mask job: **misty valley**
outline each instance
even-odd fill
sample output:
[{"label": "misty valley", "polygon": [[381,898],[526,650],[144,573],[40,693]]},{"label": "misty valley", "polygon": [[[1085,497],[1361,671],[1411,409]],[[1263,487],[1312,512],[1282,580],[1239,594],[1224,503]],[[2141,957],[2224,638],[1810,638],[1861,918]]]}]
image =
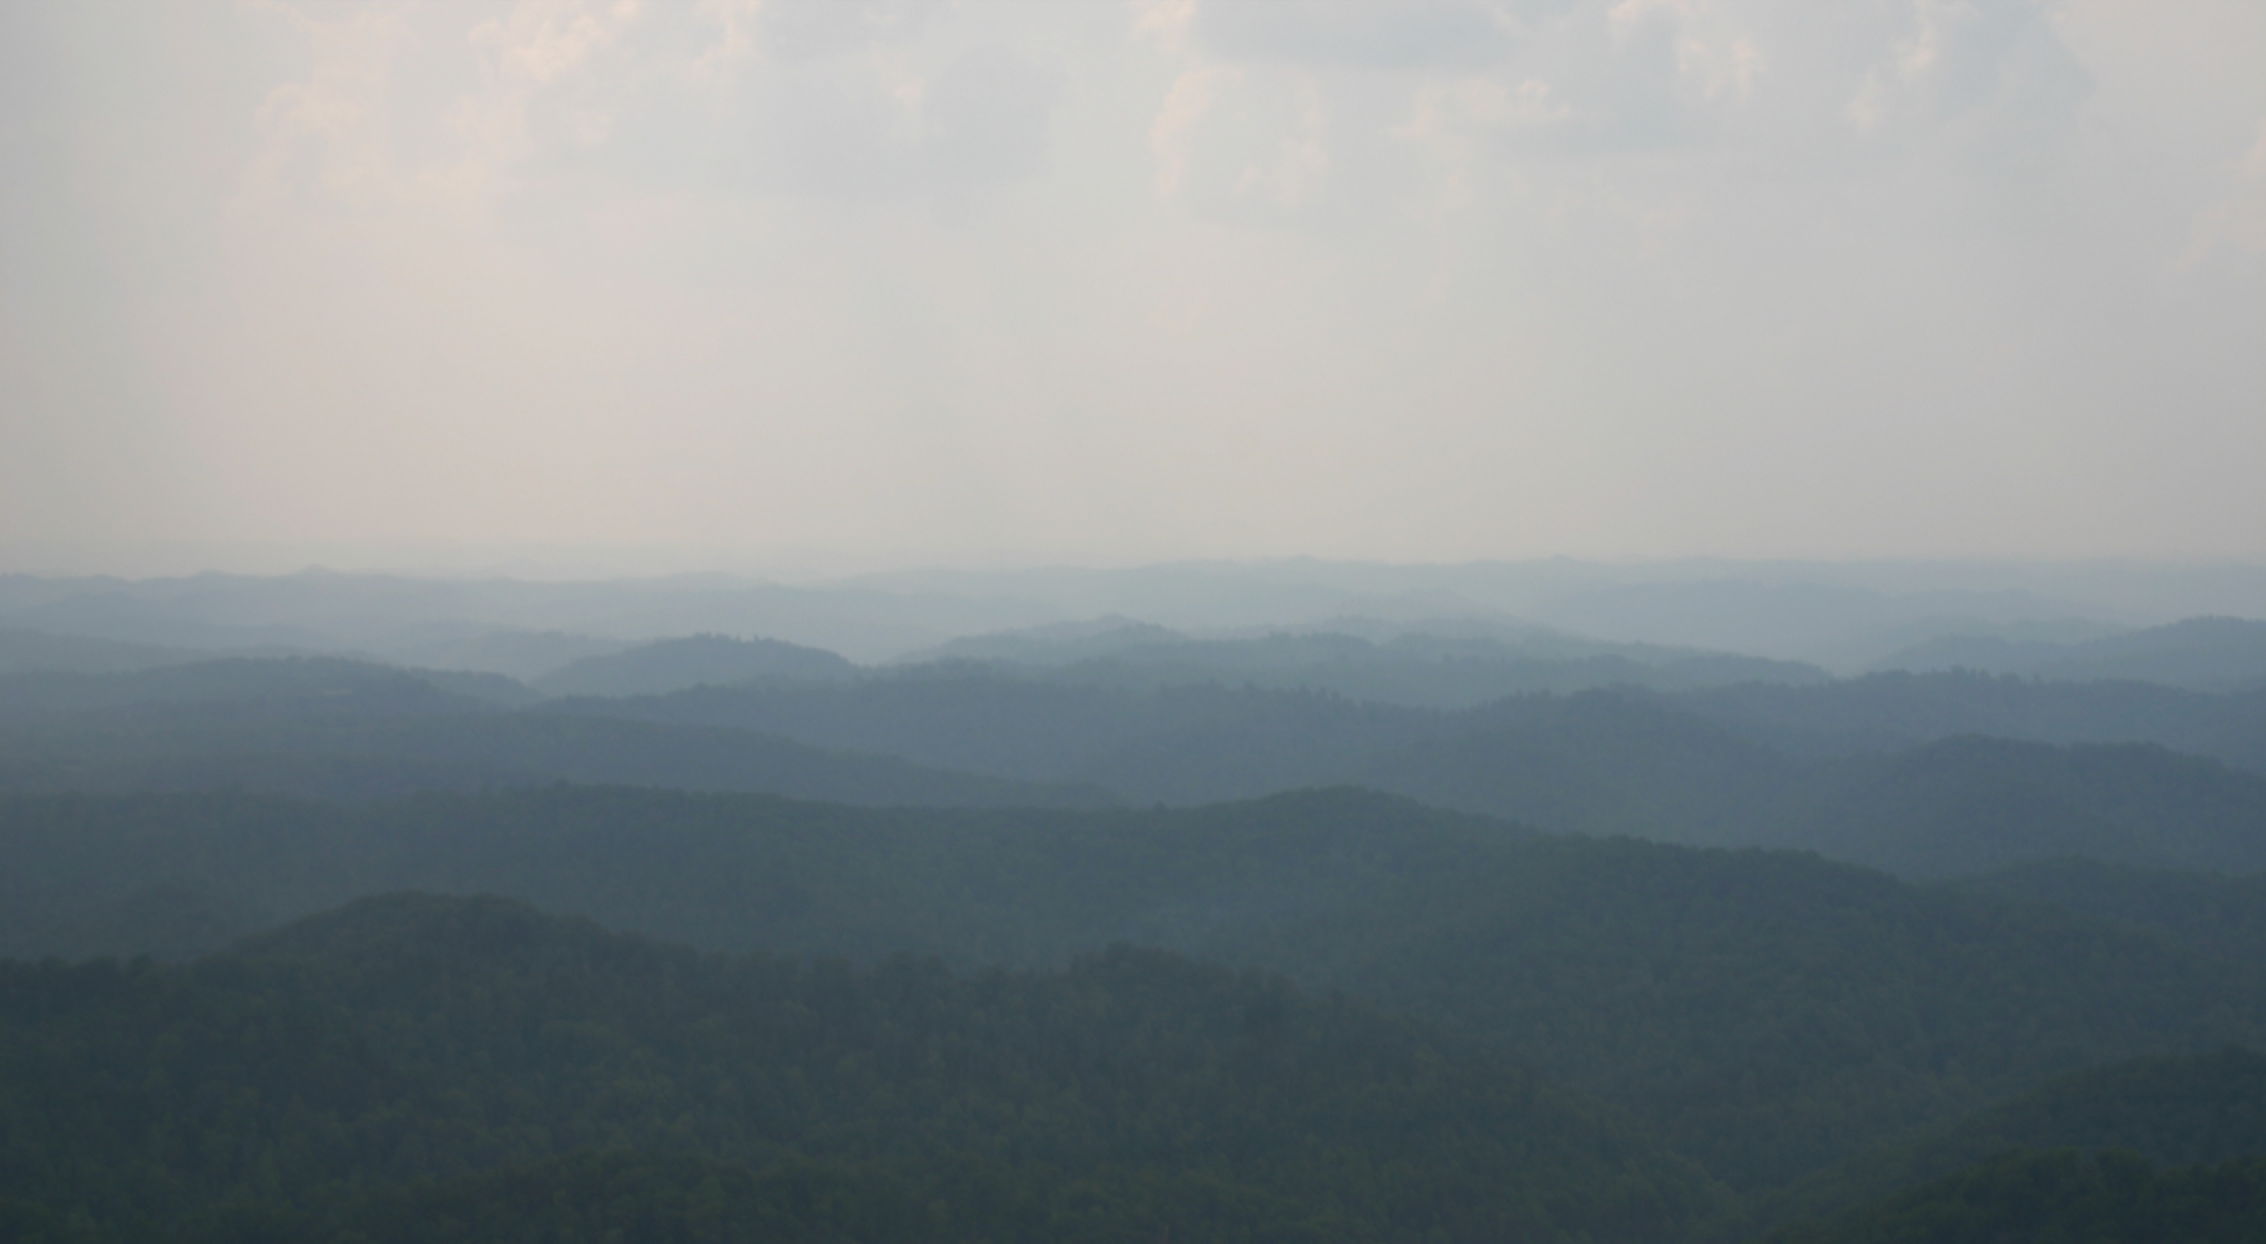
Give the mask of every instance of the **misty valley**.
[{"label": "misty valley", "polygon": [[2266,1244],[2266,0],[203,0],[0,0],[0,1244]]},{"label": "misty valley", "polygon": [[1108,572],[908,575],[801,589],[718,577],[579,583],[308,574],[137,580],[0,575],[0,1241],[1537,1241],[1705,1244],[2038,1239],[2258,1241],[2266,1220],[2266,623],[2205,609],[2139,622],[2061,593],[1767,585],[1716,572],[1621,586],[1569,565],[1449,569],[1214,564]]}]

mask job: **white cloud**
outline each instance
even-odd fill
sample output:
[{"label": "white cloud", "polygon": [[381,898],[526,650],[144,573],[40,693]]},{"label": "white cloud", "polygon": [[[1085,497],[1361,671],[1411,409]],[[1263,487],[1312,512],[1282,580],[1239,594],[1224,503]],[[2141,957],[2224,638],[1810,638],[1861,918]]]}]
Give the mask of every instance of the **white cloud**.
[{"label": "white cloud", "polygon": [[256,6],[284,20],[307,41],[309,66],[305,80],[273,87],[256,111],[266,141],[243,178],[242,195],[251,202],[270,202],[295,192],[314,191],[351,202],[368,203],[394,197],[398,191],[386,96],[393,64],[410,35],[404,19],[395,11],[359,11],[332,22],[317,21],[282,3]]},{"label": "white cloud", "polygon": [[2234,167],[2230,192],[2199,209],[2192,226],[2189,244],[2182,257],[2182,265],[2192,268],[2223,250],[2252,259],[2266,257],[2266,119],[2259,123],[2256,140]]},{"label": "white cloud", "polygon": [[[286,525],[315,539],[351,534],[1001,548],[1034,533],[1108,553],[1341,552],[1427,557],[1552,552],[1855,550],[2227,549],[2266,527],[2250,465],[2266,455],[2256,341],[2266,338],[2266,96],[2258,6],[2114,8],[2023,0],[1467,5],[704,4],[164,6],[134,25],[77,4],[0,5],[0,204],[10,243],[0,273],[0,431],[31,450],[0,463],[0,524],[55,532],[79,523],[241,538]],[[115,467],[114,444],[154,447]]]},{"label": "white cloud", "polygon": [[1149,128],[1149,144],[1158,164],[1154,182],[1157,193],[1167,198],[1180,194],[1187,181],[1191,145],[1195,140],[1195,131],[1225,88],[1232,87],[1240,76],[1236,70],[1218,66],[1201,66],[1185,70],[1177,77]]},{"label": "white cloud", "polygon": [[[637,19],[639,5],[633,0],[622,0],[603,6],[584,0],[519,0],[508,18],[480,23],[469,30],[468,41],[485,52],[485,89],[459,102],[455,122],[474,153],[499,166],[528,156],[536,141],[530,130],[530,112],[545,91],[586,68],[591,60],[616,41],[624,27]],[[588,146],[602,140],[613,126],[602,106],[566,110],[558,130],[570,140]]]},{"label": "white cloud", "polygon": [[1461,0],[1409,0],[1385,4],[1356,0],[1306,0],[1295,4],[1240,3],[1235,0],[1205,0],[1175,18],[1179,27],[1194,31],[1207,53],[1224,59],[1390,71],[1465,69],[1498,61],[1507,53],[1515,25],[1490,5]]}]

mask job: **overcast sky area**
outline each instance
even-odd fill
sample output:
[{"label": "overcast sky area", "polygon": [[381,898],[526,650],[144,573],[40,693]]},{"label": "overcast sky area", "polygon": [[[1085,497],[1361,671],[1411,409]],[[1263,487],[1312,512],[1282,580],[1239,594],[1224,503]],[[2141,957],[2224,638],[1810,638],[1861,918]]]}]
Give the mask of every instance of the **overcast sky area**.
[{"label": "overcast sky area", "polygon": [[1635,0],[1476,4],[1056,3],[118,4],[8,0],[0,13],[0,550],[15,570],[153,541],[347,550],[535,547],[942,565],[1301,555],[1415,561],[1542,557],[2266,557],[2266,4],[1999,0]]}]

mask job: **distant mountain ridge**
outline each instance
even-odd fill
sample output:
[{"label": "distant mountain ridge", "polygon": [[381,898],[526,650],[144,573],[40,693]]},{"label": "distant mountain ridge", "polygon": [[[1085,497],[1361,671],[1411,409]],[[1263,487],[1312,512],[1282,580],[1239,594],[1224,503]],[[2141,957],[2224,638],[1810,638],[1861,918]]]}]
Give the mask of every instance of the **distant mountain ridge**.
[{"label": "distant mountain ridge", "polygon": [[1717,652],[1587,640],[1533,625],[1513,625],[1490,619],[1420,619],[1398,622],[1359,618],[1240,636],[1200,638],[1116,615],[1100,619],[962,639],[905,657],[897,668],[966,663],[990,664],[1041,679],[1130,690],[1206,684],[1314,691],[1412,707],[1467,708],[1507,695],[1624,685],[1673,690],[1755,681],[1799,684],[1826,681],[1827,673],[1813,666]]},{"label": "distant mountain ridge", "polygon": [[[859,663],[879,663],[962,637],[1120,614],[1181,630],[1304,629],[1337,617],[1395,619],[1484,616],[1552,625],[1605,640],[1715,649],[1854,670],[1937,635],[1968,633],[2061,638],[2203,615],[2266,617],[2266,571],[2258,567],[2084,563],[1807,563],[1695,561],[1611,565],[1563,560],[1400,566],[1293,558],[1242,562],[1188,562],[1135,567],[891,571],[795,585],[721,574],[562,582],[310,572],[273,576],[211,574],[148,580],[0,575],[0,624],[205,649],[284,645],[440,664],[436,626],[468,639],[482,631],[564,632],[636,642],[700,633],[759,634],[839,652]],[[524,677],[535,672],[508,653],[514,668],[483,667]]]},{"label": "distant mountain ridge", "polygon": [[661,694],[701,685],[723,686],[758,681],[836,681],[856,676],[859,668],[834,652],[762,638],[744,639],[705,633],[682,639],[660,641],[573,661],[535,679],[532,685],[547,696],[619,696]]},{"label": "distant mountain ridge", "polygon": [[[1800,847],[1918,877],[1974,875],[2024,861],[2076,855],[2131,865],[2245,872],[2266,868],[2266,693],[2213,694],[2133,683],[2048,683],[1978,675],[1883,675],[1811,686],[1750,684],[1670,694],[1630,689],[1513,696],[1456,712],[1214,680],[1118,686],[1050,671],[943,662],[861,673],[831,654],[725,640],[653,646],[639,677],[723,676],[757,666],[822,672],[646,695],[549,699],[500,675],[403,669],[336,658],[227,658],[116,673],[0,675],[0,787],[34,791],[242,788],[347,800],[571,782],[774,793],[855,804],[1088,807],[1117,800],[1186,805],[1352,783],[1552,829],[1706,845]],[[1286,667],[1301,677],[1314,650],[1374,650],[1366,639],[1285,636]],[[1465,678],[1466,668],[1444,660],[1442,677]]]},{"label": "distant mountain ridge", "polygon": [[2076,643],[2055,643],[1950,635],[1909,648],[1877,663],[1876,669],[1920,672],[1962,669],[2059,681],[2116,680],[2152,683],[2203,691],[2239,691],[2266,688],[2266,621],[2229,617],[2195,617],[2172,624]]},{"label": "distant mountain ridge", "polygon": [[104,673],[125,672],[208,659],[211,654],[155,645],[10,627],[0,627],[0,677],[38,673]]}]

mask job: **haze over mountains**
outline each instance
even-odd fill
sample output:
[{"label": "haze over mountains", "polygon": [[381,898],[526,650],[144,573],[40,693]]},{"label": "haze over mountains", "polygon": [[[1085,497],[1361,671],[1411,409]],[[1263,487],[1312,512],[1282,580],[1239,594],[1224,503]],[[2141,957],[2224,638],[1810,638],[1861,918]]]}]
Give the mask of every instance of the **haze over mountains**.
[{"label": "haze over mountains", "polygon": [[0,2],[0,1244],[2258,1244],[2266,1230],[2266,576],[2266,5],[2240,0],[1305,0],[730,0],[312,0],[140,5]]},{"label": "haze over mountains", "polygon": [[1290,559],[1270,562],[1193,562],[1116,570],[904,571],[794,584],[715,575],[576,583],[309,572],[269,578],[208,574],[176,579],[122,580],[0,575],[0,626],[203,649],[293,645],[355,650],[421,665],[497,668],[473,643],[544,653],[499,671],[526,679],[602,650],[575,647],[575,637],[616,644],[708,634],[765,638],[827,649],[868,665],[967,637],[1123,617],[1209,639],[1331,629],[1379,641],[1410,630],[1447,637],[1539,640],[1545,628],[1609,643],[1682,647],[1821,664],[1851,674],[1922,642],[1958,636],[2070,644],[2202,616],[2258,617],[2266,613],[2266,572],[2237,564],[2188,566],[2149,562],[1803,563],[1674,562],[1618,565],[1561,560],[1420,566]]},{"label": "haze over mountains", "polygon": [[[0,1187],[0,1220],[48,1240],[78,1211],[131,1240],[202,1213],[222,1236],[258,1218],[307,1238],[383,1237],[474,1205],[506,1237],[530,1196],[600,1222],[678,1222],[694,1183],[758,1218],[829,1186],[872,1208],[917,1201],[1001,1222],[966,1196],[1009,1196],[1033,1237],[1060,1236],[1071,1186],[1104,1190],[1097,1224],[1193,1224],[1293,1238],[1398,1239],[1435,1204],[1442,1236],[1716,1241],[1876,1228],[1951,1202],[1987,1219],[2022,1178],[2063,1180],[2079,1199],[2147,1186],[2219,1223],[2257,1156],[2266,1014],[2266,623],[2227,616],[2122,623],[2106,598],[2048,615],[2030,594],[1955,616],[1943,595],[1727,579],[1595,587],[1596,567],[1400,569],[1265,565],[1001,578],[929,576],[810,589],[712,580],[569,585],[304,575],[146,582],[6,579],[0,596],[0,958],[156,957],[165,967],[0,969],[0,1025],[36,1057],[0,1089],[31,1111],[10,1139],[45,1176]],[[96,1106],[72,1097],[95,1076],[206,1076],[196,1093],[328,1094],[322,1072],[282,1060],[270,1081],[215,1054],[179,1065],[105,1027],[137,1014],[158,1034],[192,1011],[206,1031],[286,1013],[368,1079],[323,1116],[200,1116],[196,1095]],[[219,1200],[139,1176],[117,1110],[156,1110],[262,1159],[198,1169]],[[487,1060],[572,1080],[654,1069],[676,1087],[638,1098],[463,1098],[450,1069]],[[705,1001],[639,1018],[585,966],[655,963]],[[806,1045],[711,1044],[726,1012],[786,1031],[860,997]],[[1441,1166],[1443,1101],[1491,1093],[1463,1165]],[[1786,605],[1781,626],[1746,650],[1702,645],[1747,602]],[[1589,584],[1521,615],[1441,585]],[[453,973],[526,1011],[497,1031],[437,982]],[[347,1200],[315,1189],[377,1170],[322,1138],[348,1135],[392,1172]],[[1157,611],[1069,614],[1155,583]],[[1045,1129],[978,1122],[1036,1109],[1032,1092],[1058,1104]],[[797,639],[716,628],[754,618],[800,619]],[[797,1068],[765,1106],[709,1106]],[[1220,1075],[1251,1087],[1258,1115],[1213,1098]],[[537,911],[694,948],[662,951]],[[403,1046],[404,1023],[474,1034]],[[852,655],[807,641],[821,633],[878,645]],[[2184,580],[2239,597],[2246,575]],[[1340,1235],[1286,1226],[1326,1209]],[[919,1215],[858,1230],[920,1235]],[[738,967],[693,954],[785,956]]]}]

